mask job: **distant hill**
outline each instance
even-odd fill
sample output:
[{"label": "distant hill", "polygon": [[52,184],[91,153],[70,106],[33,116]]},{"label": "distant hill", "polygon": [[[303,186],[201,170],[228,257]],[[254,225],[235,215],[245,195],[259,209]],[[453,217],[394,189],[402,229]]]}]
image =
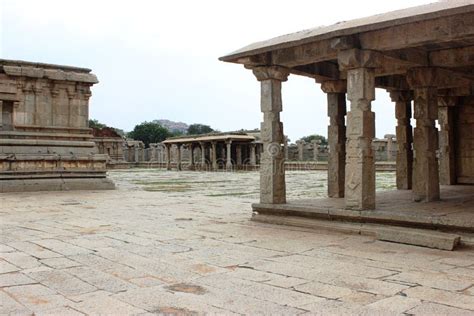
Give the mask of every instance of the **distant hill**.
[{"label": "distant hill", "polygon": [[186,133],[189,127],[189,125],[185,123],[181,122],[176,122],[165,119],[160,119],[158,120],[154,120],[154,122],[156,122],[165,127],[172,132],[176,133],[177,132],[184,133],[182,134]]}]

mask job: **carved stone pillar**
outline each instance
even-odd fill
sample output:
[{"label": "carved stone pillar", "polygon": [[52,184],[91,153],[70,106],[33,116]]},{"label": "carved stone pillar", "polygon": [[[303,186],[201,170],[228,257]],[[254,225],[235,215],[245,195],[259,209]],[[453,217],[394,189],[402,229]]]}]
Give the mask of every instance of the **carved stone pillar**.
[{"label": "carved stone pillar", "polygon": [[387,161],[393,161],[395,160],[393,155],[394,149],[393,150],[394,144],[394,135],[390,134],[386,134],[384,138],[387,139],[386,149],[386,153]]},{"label": "carved stone pillar", "polygon": [[[42,104],[44,102],[42,97],[44,92],[41,83],[37,81],[37,82],[35,86],[34,85],[32,91],[34,94],[34,112],[32,120],[32,125],[40,125],[42,124],[40,114],[41,110],[43,109]],[[77,125],[71,122],[71,126],[77,126]]]},{"label": "carved stone pillar", "polygon": [[181,150],[182,148],[182,144],[177,144],[177,151],[176,149],[177,157],[177,166],[176,166],[178,171],[181,171],[182,169],[182,154]]},{"label": "carved stone pillar", "polygon": [[227,141],[226,142],[226,168],[227,170],[231,170],[232,168],[231,148],[232,141],[230,140],[229,140]]},{"label": "carved stone pillar", "polygon": [[189,146],[190,154],[190,160],[189,169],[191,170],[195,170],[195,166],[194,151],[194,146],[192,143],[187,146]]},{"label": "carved stone pillar", "polygon": [[156,143],[150,143],[148,153],[149,153],[147,158],[148,158],[149,161],[157,161],[157,148],[158,144]]},{"label": "carved stone pillar", "polygon": [[249,144],[250,148],[250,164],[253,166],[257,165],[256,164],[256,145],[255,143],[251,143]]},{"label": "carved stone pillar", "polygon": [[347,92],[350,103],[350,111],[347,115],[347,129],[345,184],[345,200],[346,208],[359,210],[370,209],[375,209],[375,161],[372,146],[372,141],[375,136],[375,113],[371,111],[371,101],[375,99],[375,82],[373,58],[371,52],[355,50],[344,51],[339,52],[338,59],[340,67],[347,70]]},{"label": "carved stone pillar", "polygon": [[237,144],[235,148],[236,148],[236,164],[238,167],[242,165],[242,146],[239,144]]},{"label": "carved stone pillar", "polygon": [[313,159],[314,161],[318,161],[319,157],[319,148],[321,141],[318,139],[314,139],[316,140],[312,140],[313,150]]},{"label": "carved stone pillar", "polygon": [[218,169],[217,162],[217,144],[214,140],[212,143],[211,141],[211,158],[212,170],[215,171]]},{"label": "carved stone pillar", "polygon": [[296,141],[298,153],[298,160],[300,161],[304,161],[304,148],[305,142],[301,140],[297,141]]},{"label": "carved stone pillar", "polygon": [[346,106],[346,95],[345,97],[347,83],[344,81],[326,81],[322,83],[321,88],[327,95],[327,112],[330,119],[330,123],[328,127],[328,143],[329,147],[328,160],[328,197],[339,198],[344,197],[345,168],[346,146],[346,128],[345,124]]},{"label": "carved stone pillar", "polygon": [[136,162],[140,162],[140,149],[138,144],[137,143],[134,147],[134,161]]},{"label": "carved stone pillar", "polygon": [[457,103],[457,97],[443,96],[438,98],[438,120],[440,127],[439,136],[439,166],[440,184],[447,185],[451,185],[456,184],[455,155],[454,126],[454,108]]},{"label": "carved stone pillar", "polygon": [[414,139],[413,143],[414,153],[413,180],[413,197],[414,201],[432,201],[439,200],[440,196],[438,160],[436,154],[438,147],[438,132],[435,126],[435,121],[438,117],[437,76],[432,68],[414,68],[409,71],[407,77],[408,82],[414,90],[414,116],[416,120],[416,126],[414,130]]},{"label": "carved stone pillar", "polygon": [[60,94],[59,87],[58,89],[56,85],[53,85],[50,90],[51,94],[51,124],[54,126],[58,126],[62,125],[60,124],[58,116],[60,112],[59,113],[60,99],[59,101]]},{"label": "carved stone pillar", "polygon": [[206,151],[207,147],[205,143],[204,142],[200,142],[201,152],[201,170],[205,170],[206,168],[207,163],[206,162]]},{"label": "carved stone pillar", "polygon": [[412,127],[410,121],[412,115],[411,112],[411,101],[413,97],[411,91],[391,91],[390,96],[393,102],[395,102],[395,115],[397,120],[396,135],[397,145],[396,168],[396,184],[398,190],[408,190],[412,189],[413,152],[412,149],[413,136],[412,131]]},{"label": "carved stone pillar", "polygon": [[284,153],[285,161],[288,161],[289,157],[288,144],[288,137],[286,136],[284,136]]},{"label": "carved stone pillar", "polygon": [[221,155],[220,153],[219,163],[224,166],[224,164],[226,161],[226,147],[225,143],[222,143],[220,147],[220,151]]},{"label": "carved stone pillar", "polygon": [[273,66],[269,67],[258,67],[253,69],[253,73],[261,84],[261,110],[264,115],[263,121],[261,124],[261,137],[263,144],[263,151],[261,155],[260,176],[260,203],[281,204],[286,203],[285,172],[284,165],[284,155],[282,145],[284,140],[283,125],[280,121],[280,113],[282,109],[281,87],[283,82],[287,80],[289,73],[287,69],[280,67]]},{"label": "carved stone pillar", "polygon": [[166,152],[166,160],[167,162],[166,166],[167,170],[171,170],[171,145],[169,144],[165,144]]}]

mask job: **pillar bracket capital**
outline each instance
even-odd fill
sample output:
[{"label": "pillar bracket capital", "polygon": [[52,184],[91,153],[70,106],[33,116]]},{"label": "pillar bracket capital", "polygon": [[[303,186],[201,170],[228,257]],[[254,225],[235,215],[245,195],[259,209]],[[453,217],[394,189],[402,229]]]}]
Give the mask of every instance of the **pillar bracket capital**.
[{"label": "pillar bracket capital", "polygon": [[456,105],[458,101],[458,98],[454,96],[438,96],[438,106],[447,107],[452,107]]},{"label": "pillar bracket capital", "polygon": [[252,68],[253,73],[256,77],[258,81],[271,80],[271,79],[281,81],[283,82],[286,81],[290,73],[288,68],[277,66],[258,66],[260,67],[256,67]]},{"label": "pillar bracket capital", "polygon": [[323,92],[328,93],[346,93],[347,89],[347,81],[345,80],[329,80],[321,83],[321,88]]},{"label": "pillar bracket capital", "polygon": [[373,51],[366,50],[362,50],[355,48],[354,49],[342,50],[337,54],[339,67],[341,71],[346,71],[351,69],[362,68],[378,68],[382,65],[381,59],[382,57],[380,53]]},{"label": "pillar bracket capital", "polygon": [[390,97],[393,103],[394,102],[408,102],[412,100],[413,100],[413,93],[409,90],[389,90]]}]

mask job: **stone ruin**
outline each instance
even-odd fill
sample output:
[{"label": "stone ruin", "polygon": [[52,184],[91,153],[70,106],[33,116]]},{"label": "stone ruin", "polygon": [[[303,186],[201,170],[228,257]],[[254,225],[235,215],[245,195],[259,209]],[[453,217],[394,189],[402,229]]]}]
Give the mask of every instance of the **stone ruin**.
[{"label": "stone ruin", "polygon": [[99,81],[90,69],[10,60],[0,60],[0,192],[84,189],[113,189],[114,185],[106,176],[106,166],[107,156],[99,153],[93,139],[92,130],[88,128],[90,88]]}]

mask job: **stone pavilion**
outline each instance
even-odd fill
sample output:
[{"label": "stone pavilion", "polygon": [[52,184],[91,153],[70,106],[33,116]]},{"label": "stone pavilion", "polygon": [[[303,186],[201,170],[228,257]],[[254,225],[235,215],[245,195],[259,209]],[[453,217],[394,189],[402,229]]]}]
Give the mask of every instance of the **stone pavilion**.
[{"label": "stone pavilion", "polygon": [[[252,205],[257,217],[280,216],[276,221],[283,222],[281,215],[308,218],[343,219],[348,221],[387,223],[392,225],[444,229],[460,229],[474,233],[474,5],[472,0],[439,2],[303,31],[252,44],[223,57],[222,61],[240,64],[251,71],[261,86],[262,135],[263,149],[260,172],[260,203]],[[285,178],[283,144],[283,123],[280,119],[280,113],[283,109],[282,86],[290,74],[309,77],[327,94],[328,136],[329,149],[328,194],[329,198],[309,201],[286,201]],[[391,95],[394,116],[397,120],[396,132],[397,146],[397,192],[376,195],[374,153],[372,145],[375,135],[375,114],[371,108],[376,88],[384,89]],[[415,127],[410,126],[412,117],[416,123]]]},{"label": "stone pavilion", "polygon": [[209,170],[214,171],[221,170],[231,170],[255,168],[258,163],[262,149],[262,144],[256,140],[256,137],[245,133],[218,133],[190,136],[185,136],[169,138],[162,142],[166,150],[166,161],[167,169],[171,171],[172,165],[171,159],[172,155],[171,150],[173,145],[176,149],[176,170],[182,170],[182,148],[186,147],[189,152],[189,170]]}]

